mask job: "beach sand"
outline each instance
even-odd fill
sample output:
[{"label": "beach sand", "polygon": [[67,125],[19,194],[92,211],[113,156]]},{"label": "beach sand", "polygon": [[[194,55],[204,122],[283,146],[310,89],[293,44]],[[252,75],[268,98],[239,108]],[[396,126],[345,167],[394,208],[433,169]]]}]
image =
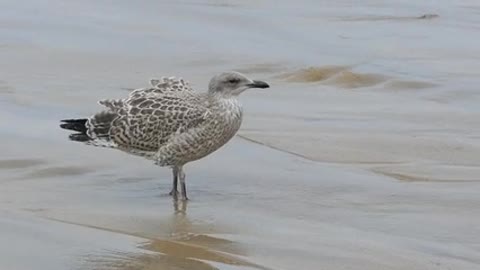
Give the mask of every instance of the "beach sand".
[{"label": "beach sand", "polygon": [[[369,269],[480,269],[480,136],[480,114],[478,85],[480,76],[478,28],[480,7],[475,1],[392,1],[388,4],[375,0],[355,1],[148,1],[136,5],[128,1],[84,1],[76,3],[48,0],[17,3],[9,1],[0,3],[0,226],[0,269]],[[87,116],[100,109],[96,100],[127,96],[129,89],[147,86],[149,78],[178,75],[190,81],[195,89],[203,92],[211,76],[223,70],[237,70],[269,83],[271,89],[245,92],[240,98],[246,115],[240,133],[222,149],[202,160],[186,165],[190,201],[175,203],[168,195],[171,183],[171,170],[115,150],[96,148],[68,141],[68,133],[58,127],[59,119]]]}]

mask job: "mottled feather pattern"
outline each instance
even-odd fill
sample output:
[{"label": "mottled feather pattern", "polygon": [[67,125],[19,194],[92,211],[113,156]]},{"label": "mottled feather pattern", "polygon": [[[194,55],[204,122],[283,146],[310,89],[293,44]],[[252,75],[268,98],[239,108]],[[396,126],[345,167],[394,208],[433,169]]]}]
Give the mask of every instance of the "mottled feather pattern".
[{"label": "mottled feather pattern", "polygon": [[104,138],[108,140],[109,136],[109,133],[112,121],[117,117],[117,114],[111,111],[103,111],[101,112],[96,114],[92,117],[88,119],[86,123],[87,131],[87,135],[92,138]]},{"label": "mottled feather pattern", "polygon": [[[186,130],[199,124],[204,120],[203,116],[207,110],[205,102],[199,94],[184,93],[174,95],[168,92],[155,95],[129,97],[126,101],[127,114],[123,117],[119,117],[114,124],[118,129],[112,130],[111,137],[118,139],[117,143],[121,146],[127,145],[131,147],[147,151],[157,151],[161,145],[165,143],[171,135],[180,130]],[[124,139],[125,134],[128,137],[126,142]]]},{"label": "mottled feather pattern", "polygon": [[76,132],[69,136],[71,140],[91,144],[97,146],[111,147],[152,160],[159,166],[171,166],[173,175],[172,189],[169,194],[177,198],[179,182],[183,200],[188,200],[185,181],[184,164],[203,158],[220,148],[230,140],[239,129],[242,121],[242,109],[236,98],[240,94],[250,88],[270,88],[266,82],[250,79],[238,72],[224,72],[213,76],[208,85],[208,91],[204,93],[196,93],[185,80],[172,77],[164,77],[150,80],[150,87],[135,89],[125,99],[107,99],[99,102],[105,109],[89,118],[66,119],[62,120],[59,127]]},{"label": "mottled feather pattern", "polygon": [[[202,124],[194,126],[187,130],[178,132],[166,144],[162,145],[155,157],[157,164],[162,165],[181,164],[202,158],[218,149],[230,140],[236,133],[240,127],[242,119],[242,110],[239,104],[236,100],[231,100],[215,99],[210,101],[209,111],[202,117]],[[209,113],[213,114],[217,117],[208,117]]]},{"label": "mottled feather pattern", "polygon": [[186,81],[181,78],[178,79],[174,77],[162,77],[160,80],[156,79],[151,79],[150,82],[151,86],[157,89],[168,92],[176,92],[193,91],[193,90],[187,81]]},{"label": "mottled feather pattern", "polygon": [[98,102],[99,104],[104,106],[108,108],[110,111],[115,112],[116,112],[124,107],[124,100],[122,99],[105,99],[107,100],[102,100]]},{"label": "mottled feather pattern", "polygon": [[[229,140],[236,132],[240,126],[242,114],[238,102],[230,100],[215,99],[205,93],[196,93],[184,80],[171,77],[158,80],[151,80],[152,87],[137,89],[131,92],[127,99],[115,99],[103,100],[98,102],[108,109],[96,114],[87,121],[88,136],[94,139],[91,144],[99,146],[104,146],[118,148],[122,150],[156,160],[159,165],[165,165],[182,164],[205,156],[219,148]],[[220,114],[215,118],[208,118],[213,113]]]}]

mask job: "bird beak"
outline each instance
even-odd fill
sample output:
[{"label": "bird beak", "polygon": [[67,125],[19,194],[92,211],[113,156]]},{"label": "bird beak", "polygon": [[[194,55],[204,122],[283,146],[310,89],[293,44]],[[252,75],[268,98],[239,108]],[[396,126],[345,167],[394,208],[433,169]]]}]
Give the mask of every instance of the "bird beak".
[{"label": "bird beak", "polygon": [[253,83],[248,84],[247,86],[250,88],[268,88],[270,87],[266,82],[254,80]]}]

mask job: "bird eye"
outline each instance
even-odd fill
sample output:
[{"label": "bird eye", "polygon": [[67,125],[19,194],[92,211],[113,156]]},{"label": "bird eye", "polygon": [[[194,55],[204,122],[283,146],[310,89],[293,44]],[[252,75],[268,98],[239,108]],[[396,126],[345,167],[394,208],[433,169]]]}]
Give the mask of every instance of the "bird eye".
[{"label": "bird eye", "polygon": [[229,79],[228,82],[232,84],[238,83],[239,81],[239,79],[233,78],[231,79]]}]

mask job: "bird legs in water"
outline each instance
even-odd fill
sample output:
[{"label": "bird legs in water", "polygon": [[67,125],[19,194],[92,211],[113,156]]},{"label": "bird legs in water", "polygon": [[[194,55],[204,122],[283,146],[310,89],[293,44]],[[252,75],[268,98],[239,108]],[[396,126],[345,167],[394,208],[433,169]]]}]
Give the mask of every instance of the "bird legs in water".
[{"label": "bird legs in water", "polygon": [[178,169],[177,167],[173,167],[172,170],[173,176],[173,180],[172,189],[169,194],[169,195],[174,197],[176,198],[178,194],[177,185],[178,187]]},{"label": "bird legs in water", "polygon": [[174,199],[177,199],[178,193],[177,189],[178,185],[178,180],[180,180],[181,186],[181,192],[182,200],[188,200],[186,189],[185,177],[185,173],[183,171],[183,166],[175,166],[172,168],[173,178],[173,183],[171,192],[168,194],[174,197]]}]

